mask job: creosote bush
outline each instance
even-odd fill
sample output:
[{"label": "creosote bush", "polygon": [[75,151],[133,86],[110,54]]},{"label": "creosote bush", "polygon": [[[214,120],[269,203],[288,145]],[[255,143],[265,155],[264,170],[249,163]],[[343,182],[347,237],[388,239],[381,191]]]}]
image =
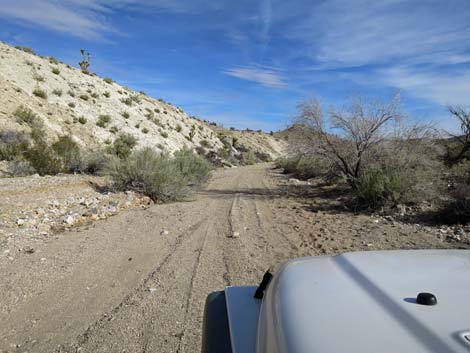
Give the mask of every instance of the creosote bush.
[{"label": "creosote bush", "polygon": [[125,111],[121,113],[121,116],[126,119],[129,119],[130,118],[130,114],[126,111]]},{"label": "creosote bush", "polygon": [[102,80],[108,84],[112,84],[113,83],[113,79],[109,77],[107,77]]},{"label": "creosote bush", "polygon": [[116,156],[121,159],[129,157],[133,149],[137,144],[138,140],[132,135],[127,133],[123,133],[119,135],[119,136],[108,149],[108,152]]},{"label": "creosote bush", "polygon": [[61,74],[60,73],[60,70],[57,68],[53,68],[52,70],[52,74],[53,73],[57,75]]},{"label": "creosote bush", "polygon": [[182,151],[176,154],[173,158],[167,154],[161,154],[149,148],[134,152],[128,158],[112,161],[109,166],[108,171],[113,181],[114,187],[119,190],[133,190],[149,196],[154,201],[164,202],[181,199],[188,193],[190,184],[199,184],[205,180],[208,176],[210,171],[210,165],[205,159],[189,151]]},{"label": "creosote bush", "polygon": [[40,88],[35,88],[32,93],[36,96],[43,99],[47,99],[47,95],[46,91]]},{"label": "creosote bush", "polygon": [[96,125],[102,128],[105,128],[111,121],[111,116],[109,115],[100,115],[98,118],[98,122],[97,120]]},{"label": "creosote bush", "polygon": [[60,97],[61,95],[62,97],[63,91],[60,89],[54,89],[52,92],[53,94]]},{"label": "creosote bush", "polygon": [[18,123],[27,125],[32,126],[36,123],[37,123],[39,118],[37,116],[32,110],[24,106],[20,106],[15,110],[14,115]]}]

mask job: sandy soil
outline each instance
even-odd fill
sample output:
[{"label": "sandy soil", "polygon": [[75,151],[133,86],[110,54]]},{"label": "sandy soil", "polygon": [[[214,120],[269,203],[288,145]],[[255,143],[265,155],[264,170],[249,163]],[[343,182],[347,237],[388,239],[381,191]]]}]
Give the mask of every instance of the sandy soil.
[{"label": "sandy soil", "polygon": [[144,210],[126,210],[111,218],[80,227],[38,244],[34,253],[21,253],[12,261],[3,261],[0,270],[0,351],[23,352],[200,352],[202,310],[206,295],[227,285],[257,284],[267,268],[274,268],[287,259],[300,256],[341,253],[346,251],[405,248],[469,248],[468,238],[452,242],[433,232],[427,232],[418,227],[364,214],[355,214],[342,208],[334,194],[322,188],[305,185],[294,185],[267,164],[217,171],[207,187],[185,202],[152,206]]}]

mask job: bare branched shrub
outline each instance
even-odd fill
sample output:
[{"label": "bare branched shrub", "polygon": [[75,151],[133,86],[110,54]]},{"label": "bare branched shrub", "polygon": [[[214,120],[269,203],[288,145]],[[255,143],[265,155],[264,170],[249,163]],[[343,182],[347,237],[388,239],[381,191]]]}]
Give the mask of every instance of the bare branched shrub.
[{"label": "bare branched shrub", "polygon": [[[297,155],[309,157],[318,165],[325,165],[325,173],[334,171],[346,179],[358,198],[362,203],[374,206],[388,202],[414,202],[422,198],[432,197],[437,186],[434,171],[438,170],[438,162],[430,157],[432,154],[434,129],[430,126],[418,124],[411,124],[399,110],[399,96],[397,95],[389,102],[358,97],[354,98],[349,105],[341,109],[331,108],[328,115],[324,115],[320,102],[315,98],[302,102],[299,106],[299,115],[294,122],[300,125],[300,137],[293,140]],[[304,162],[302,169],[307,170]],[[318,159],[323,159],[321,164]]]},{"label": "bare branched shrub", "polygon": [[449,111],[458,121],[460,125],[460,134],[449,134],[452,136],[452,140],[457,143],[455,147],[449,144],[445,147],[447,149],[445,158],[447,163],[451,166],[458,163],[462,160],[468,157],[468,153],[470,150],[470,112],[465,110],[461,107],[449,107]]}]

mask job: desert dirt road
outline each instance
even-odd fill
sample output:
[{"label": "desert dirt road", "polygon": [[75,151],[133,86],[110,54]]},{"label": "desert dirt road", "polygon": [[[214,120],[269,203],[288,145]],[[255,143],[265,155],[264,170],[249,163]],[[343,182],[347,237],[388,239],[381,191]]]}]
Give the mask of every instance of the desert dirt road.
[{"label": "desert dirt road", "polygon": [[337,211],[323,193],[310,197],[308,204],[301,196],[291,196],[286,190],[285,177],[272,170],[269,164],[250,166],[216,171],[207,186],[184,202],[153,206],[145,210],[128,210],[108,219],[75,229],[39,244],[33,254],[23,254],[11,262],[2,263],[0,270],[0,352],[200,352],[202,314],[206,295],[227,285],[257,284],[267,268],[272,268],[289,258],[312,254],[325,254],[356,250],[407,248],[423,248],[462,247],[462,244],[448,243],[431,234],[423,233],[405,225],[379,222],[369,216]]}]

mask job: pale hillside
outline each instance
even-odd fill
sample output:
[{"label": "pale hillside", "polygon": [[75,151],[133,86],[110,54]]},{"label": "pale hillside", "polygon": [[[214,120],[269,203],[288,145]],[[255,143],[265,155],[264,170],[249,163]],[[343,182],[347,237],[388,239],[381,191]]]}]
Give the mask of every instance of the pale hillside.
[{"label": "pale hillside", "polygon": [[[138,139],[138,147],[147,146],[171,152],[178,150],[186,146],[193,149],[199,146],[204,146],[206,150],[218,151],[224,147],[219,133],[206,123],[191,117],[178,107],[131,90],[116,83],[91,74],[85,74],[80,70],[59,62],[52,58],[47,58],[28,53],[0,42],[0,131],[11,130],[22,130],[29,132],[30,126],[19,122],[13,113],[22,105],[35,112],[43,122],[45,132],[50,140],[60,135],[70,134],[82,147],[91,149],[109,144],[121,133],[130,133]],[[260,133],[245,133],[237,132],[246,146],[251,146],[274,157],[278,156],[284,148],[284,143],[277,141],[268,134]],[[45,92],[47,97],[43,98],[33,93]],[[235,134],[223,129],[229,134]]]}]

